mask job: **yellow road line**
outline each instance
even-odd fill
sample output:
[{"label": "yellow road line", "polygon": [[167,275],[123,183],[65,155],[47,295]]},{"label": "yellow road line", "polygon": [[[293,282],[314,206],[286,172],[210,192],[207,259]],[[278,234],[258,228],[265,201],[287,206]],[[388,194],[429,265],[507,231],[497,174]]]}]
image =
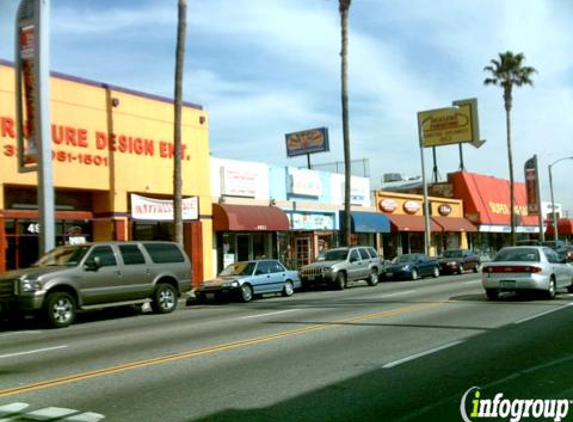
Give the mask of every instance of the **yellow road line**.
[{"label": "yellow road line", "polygon": [[438,306],[448,302],[437,302],[413,305],[364,315],[339,321],[321,323],[298,329],[285,331],[274,334],[226,343],[153,358],[109,367],[36,383],[0,390],[0,398],[58,386],[102,376],[115,374],[123,372],[170,362],[239,348],[300,335],[316,331],[330,329],[349,324],[377,318],[385,318],[414,311]]}]

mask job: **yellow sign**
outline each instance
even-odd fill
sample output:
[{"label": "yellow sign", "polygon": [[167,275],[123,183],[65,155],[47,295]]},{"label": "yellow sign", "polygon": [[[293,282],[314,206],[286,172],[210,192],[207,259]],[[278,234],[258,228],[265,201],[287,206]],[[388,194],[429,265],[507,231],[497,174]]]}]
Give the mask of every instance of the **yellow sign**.
[{"label": "yellow sign", "polygon": [[469,142],[473,142],[479,139],[479,133],[477,117],[477,100],[473,99],[469,100],[454,101],[455,107],[418,112],[418,121],[422,146],[428,147]]}]

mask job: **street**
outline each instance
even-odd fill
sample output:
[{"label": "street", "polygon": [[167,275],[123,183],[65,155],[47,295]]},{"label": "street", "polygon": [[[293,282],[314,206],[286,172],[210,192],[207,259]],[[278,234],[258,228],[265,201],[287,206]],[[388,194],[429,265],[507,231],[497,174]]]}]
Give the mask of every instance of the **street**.
[{"label": "street", "polygon": [[35,420],[134,421],[408,421],[461,421],[460,402],[465,392],[476,386],[490,398],[501,391],[510,399],[546,398],[550,399],[573,398],[568,372],[573,368],[573,341],[570,334],[573,296],[563,292],[553,301],[508,296],[497,302],[487,302],[477,273],[401,282],[386,282],[372,288],[361,282],[343,291],[316,291],[296,293],[292,298],[270,297],[248,303],[221,303],[183,306],[170,315],[139,314],[130,310],[102,311],[79,315],[77,323],[66,329],[48,330],[26,321],[23,327],[10,327],[0,330],[0,411],[16,420],[25,419],[27,413],[43,410]]}]

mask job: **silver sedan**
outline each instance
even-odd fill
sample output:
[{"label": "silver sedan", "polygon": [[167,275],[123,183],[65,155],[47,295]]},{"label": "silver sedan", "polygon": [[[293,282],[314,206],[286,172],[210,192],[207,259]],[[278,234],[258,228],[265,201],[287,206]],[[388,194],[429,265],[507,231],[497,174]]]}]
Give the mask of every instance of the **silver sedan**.
[{"label": "silver sedan", "polygon": [[555,251],[547,247],[520,246],[516,247],[508,247],[501,249],[491,261],[485,264],[482,269],[482,284],[486,292],[487,297],[491,300],[496,300],[501,292],[510,291],[542,291],[548,299],[554,299],[558,288],[567,288],[569,292],[573,292],[573,266],[560,257]]}]

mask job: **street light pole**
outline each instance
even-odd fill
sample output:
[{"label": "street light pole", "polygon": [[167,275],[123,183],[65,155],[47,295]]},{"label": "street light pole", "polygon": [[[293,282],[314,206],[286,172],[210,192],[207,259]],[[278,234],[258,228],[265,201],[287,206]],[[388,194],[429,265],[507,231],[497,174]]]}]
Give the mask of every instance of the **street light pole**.
[{"label": "street light pole", "polygon": [[552,222],[554,230],[554,241],[557,242],[558,240],[558,225],[556,219],[555,205],[553,188],[552,177],[552,167],[559,162],[570,159],[573,160],[573,155],[568,157],[564,157],[559,159],[548,165],[549,178],[550,190],[552,209]]}]

